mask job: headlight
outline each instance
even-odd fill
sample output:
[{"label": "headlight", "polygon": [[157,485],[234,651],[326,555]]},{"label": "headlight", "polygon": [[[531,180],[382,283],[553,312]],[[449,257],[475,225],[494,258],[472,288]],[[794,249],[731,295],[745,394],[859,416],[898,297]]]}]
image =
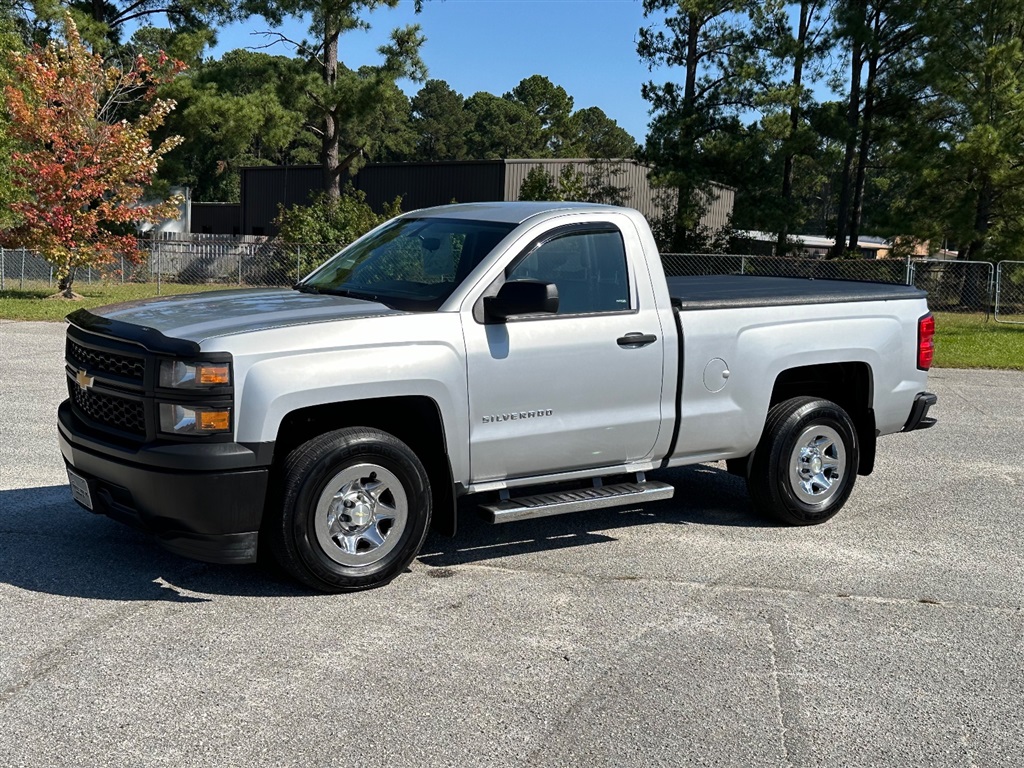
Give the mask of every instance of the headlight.
[{"label": "headlight", "polygon": [[178,435],[194,435],[231,432],[231,413],[229,408],[216,408],[194,407],[172,404],[160,404],[160,428],[162,432]]},{"label": "headlight", "polygon": [[190,363],[166,360],[160,363],[159,383],[161,387],[182,388],[202,388],[220,386],[231,386],[231,375],[230,364],[225,362],[219,363],[196,362]]}]

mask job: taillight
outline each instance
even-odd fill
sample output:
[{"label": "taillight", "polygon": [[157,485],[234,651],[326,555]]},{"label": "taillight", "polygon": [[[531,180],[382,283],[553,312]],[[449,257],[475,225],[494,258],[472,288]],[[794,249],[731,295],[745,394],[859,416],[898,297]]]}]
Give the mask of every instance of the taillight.
[{"label": "taillight", "polygon": [[931,367],[934,355],[934,342],[935,324],[934,317],[930,314],[920,317],[918,323],[918,341],[917,364],[918,369],[927,371]]}]

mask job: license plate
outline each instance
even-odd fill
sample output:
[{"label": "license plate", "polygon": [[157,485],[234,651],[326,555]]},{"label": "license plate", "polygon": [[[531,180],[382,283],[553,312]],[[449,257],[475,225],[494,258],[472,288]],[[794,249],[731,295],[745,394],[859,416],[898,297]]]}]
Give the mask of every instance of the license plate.
[{"label": "license plate", "polygon": [[67,471],[72,494],[75,500],[90,510],[93,510],[93,504],[89,484],[87,480],[69,469]]}]

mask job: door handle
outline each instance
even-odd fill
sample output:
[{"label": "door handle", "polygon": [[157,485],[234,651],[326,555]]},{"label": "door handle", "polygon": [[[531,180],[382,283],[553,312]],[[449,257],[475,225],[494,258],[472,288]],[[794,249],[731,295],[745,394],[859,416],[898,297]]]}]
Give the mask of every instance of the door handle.
[{"label": "door handle", "polygon": [[641,348],[657,341],[657,336],[653,334],[644,334],[637,332],[631,332],[617,339],[617,344],[622,347],[628,349]]}]

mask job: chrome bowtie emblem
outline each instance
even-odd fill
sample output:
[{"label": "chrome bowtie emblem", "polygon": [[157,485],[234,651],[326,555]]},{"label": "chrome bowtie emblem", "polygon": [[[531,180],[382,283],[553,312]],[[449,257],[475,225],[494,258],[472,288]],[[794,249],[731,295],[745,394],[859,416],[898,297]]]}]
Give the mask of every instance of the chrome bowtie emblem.
[{"label": "chrome bowtie emblem", "polygon": [[79,369],[76,374],[75,379],[78,385],[82,390],[86,390],[92,387],[95,381],[94,377],[88,375],[86,371]]}]

